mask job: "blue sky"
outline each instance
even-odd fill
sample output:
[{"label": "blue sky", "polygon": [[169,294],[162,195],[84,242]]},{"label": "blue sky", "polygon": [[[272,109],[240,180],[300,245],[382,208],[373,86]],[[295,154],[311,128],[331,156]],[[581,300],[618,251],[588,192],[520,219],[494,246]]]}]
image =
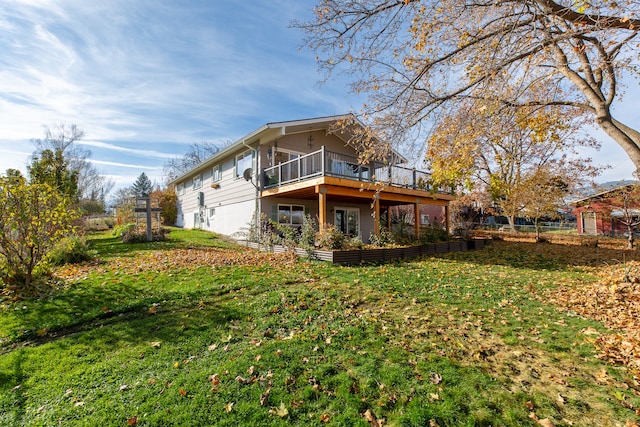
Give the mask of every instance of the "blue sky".
[{"label": "blue sky", "polygon": [[[75,0],[0,0],[0,172],[13,167],[24,171],[33,148],[29,140],[43,136],[42,125],[75,124],[86,132],[84,143],[93,153],[92,162],[105,174],[113,177],[119,186],[132,184],[141,172],[160,183],[163,163],[169,158],[183,155],[189,144],[205,140],[223,144],[237,139],[266,123],[345,113],[359,108],[362,100],[348,94],[347,81],[335,80],[319,85],[322,75],[317,72],[314,52],[299,49],[302,33],[289,27],[291,19],[311,19],[314,2],[302,0],[253,0],[249,1],[193,0],[115,0],[97,1]],[[599,163],[612,165],[598,181],[629,179],[634,168],[622,149],[597,132],[604,144],[600,153],[590,153]],[[640,95],[636,80],[620,107],[621,120],[632,125],[640,124]]]}]

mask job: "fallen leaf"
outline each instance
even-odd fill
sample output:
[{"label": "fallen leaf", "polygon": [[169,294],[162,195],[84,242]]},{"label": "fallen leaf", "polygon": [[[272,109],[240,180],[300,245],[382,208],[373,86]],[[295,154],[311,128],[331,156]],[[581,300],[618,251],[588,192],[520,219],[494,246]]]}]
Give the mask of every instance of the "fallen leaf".
[{"label": "fallen leaf", "polygon": [[531,411],[535,410],[534,409],[534,406],[532,402],[531,401],[527,401],[525,404],[526,407]]},{"label": "fallen leaf", "polygon": [[161,342],[159,341],[154,341],[150,343],[151,346],[155,348],[159,348],[161,346]]},{"label": "fallen leaf", "polygon": [[431,383],[436,384],[440,384],[442,381],[442,376],[434,372],[431,372],[429,378]]},{"label": "fallen leaf", "polygon": [[384,420],[383,419],[379,420],[373,415],[369,409],[363,414],[363,416],[367,422],[368,421],[371,427],[382,427],[383,425]]},{"label": "fallen leaf", "polygon": [[232,410],[232,406],[233,408],[234,403],[228,403],[224,405],[224,407],[227,413],[230,413]]},{"label": "fallen leaf", "polygon": [[209,377],[209,379],[214,387],[219,385],[220,383],[219,375],[216,373]]},{"label": "fallen leaf", "polygon": [[124,384],[126,385],[122,385],[119,387],[119,391],[124,391],[128,389],[128,385]]},{"label": "fallen leaf", "polygon": [[182,388],[180,388],[179,391],[180,395],[184,396],[182,397],[187,396],[187,392]]},{"label": "fallen leaf", "polygon": [[328,423],[330,420],[330,415],[325,413],[320,415],[320,420],[324,423]]},{"label": "fallen leaf", "polygon": [[271,391],[271,388],[268,388],[265,392],[261,394],[260,399],[260,405],[263,406],[264,406],[266,402]]},{"label": "fallen leaf", "polygon": [[132,426],[137,424],[138,417],[136,416],[133,417],[128,419],[127,421],[128,425]]},{"label": "fallen leaf", "polygon": [[276,415],[282,418],[286,417],[289,413],[288,410],[283,402],[281,400],[280,406],[269,411],[270,414]]}]

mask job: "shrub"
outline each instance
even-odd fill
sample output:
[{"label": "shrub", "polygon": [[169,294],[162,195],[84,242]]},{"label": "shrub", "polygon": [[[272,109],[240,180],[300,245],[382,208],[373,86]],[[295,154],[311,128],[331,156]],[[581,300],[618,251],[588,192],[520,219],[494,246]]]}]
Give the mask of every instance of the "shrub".
[{"label": "shrub", "polygon": [[364,245],[362,241],[359,237],[355,236],[347,241],[345,245],[345,249],[353,249],[351,250],[358,249],[363,249]]},{"label": "shrub", "polygon": [[303,224],[300,231],[298,242],[299,246],[304,249],[309,253],[311,253],[315,247],[315,242],[317,230],[317,226],[315,221],[310,215],[306,214],[303,219]]},{"label": "shrub", "polygon": [[113,237],[114,236],[119,236],[121,237],[130,232],[136,228],[136,225],[132,223],[126,223],[128,224],[119,225],[114,228],[112,232]]},{"label": "shrub", "polygon": [[[146,229],[138,229],[135,227],[130,230],[122,235],[122,243],[142,243],[147,242],[147,238]],[[161,241],[165,239],[165,235],[166,229],[161,228],[159,232],[160,233],[152,234],[152,241]]]},{"label": "shrub", "polygon": [[451,240],[451,237],[447,231],[447,230],[438,226],[429,226],[421,228],[420,233],[420,240],[422,244],[445,242]]},{"label": "shrub", "polygon": [[61,265],[69,263],[77,263],[92,260],[96,254],[96,250],[91,250],[85,237],[79,236],[70,236],[59,241],[49,253],[46,258],[49,263],[53,265]]},{"label": "shrub", "polygon": [[343,248],[345,243],[345,237],[340,230],[339,230],[333,225],[327,225],[316,234],[316,242],[319,247],[331,250],[339,250]]},{"label": "shrub", "polygon": [[62,237],[73,231],[79,213],[72,206],[72,201],[56,188],[48,184],[40,183],[29,184],[20,174],[9,174],[9,176],[0,178],[0,258],[2,262],[0,269],[0,279],[5,285],[14,286],[24,291],[29,291],[34,281],[45,268],[40,268],[48,253]]},{"label": "shrub", "polygon": [[379,236],[372,232],[369,239],[371,244],[377,246],[382,247],[394,244],[395,242],[392,235],[385,227],[380,230]]}]

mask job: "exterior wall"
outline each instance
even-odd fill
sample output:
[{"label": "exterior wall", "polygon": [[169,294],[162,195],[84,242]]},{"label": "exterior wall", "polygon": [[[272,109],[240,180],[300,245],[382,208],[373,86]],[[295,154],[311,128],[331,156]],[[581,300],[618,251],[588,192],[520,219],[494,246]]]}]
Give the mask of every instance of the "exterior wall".
[{"label": "exterior wall", "polygon": [[[438,205],[429,205],[421,204],[419,207],[419,212],[421,217],[419,220],[421,226],[435,225],[439,225],[444,226],[446,221],[445,216],[445,207]],[[423,221],[425,214],[428,218],[428,222],[426,223]]]},{"label": "exterior wall", "polygon": [[[232,234],[248,226],[254,214],[256,203],[256,189],[251,182],[246,181],[242,176],[236,177],[235,168],[235,162],[236,156],[242,153],[253,153],[248,148],[243,146],[211,166],[196,172],[176,184],[177,189],[182,185],[186,186],[183,193],[178,195],[178,214],[177,225],[186,228],[200,228],[223,234]],[[218,164],[221,168],[221,179],[214,181],[212,180],[214,169]],[[198,189],[194,185],[194,177],[201,176],[201,185]],[[199,205],[199,193],[203,194],[204,201],[203,206]],[[252,167],[255,172],[257,167],[254,157]]]},{"label": "exterior wall", "polygon": [[[336,202],[329,200],[327,204],[327,211],[328,221],[333,225],[335,221],[335,212],[336,208],[349,208],[358,209],[359,213],[359,238],[365,243],[369,243],[369,236],[374,230],[374,220],[372,216],[372,210],[369,203],[362,204],[354,203]],[[282,198],[275,198],[271,197],[262,199],[262,211],[269,218],[277,222],[277,208],[278,204],[304,205],[305,209],[305,214],[310,214],[317,222],[319,214],[319,201]]]},{"label": "exterior wall", "polygon": [[[577,218],[577,232],[581,235],[620,235],[627,232],[627,227],[622,224],[618,221],[609,217],[605,217],[598,209],[602,209],[602,205],[594,203],[587,207],[580,207],[575,209],[575,213]],[[585,221],[593,221],[592,216],[595,216],[595,231]]]},{"label": "exterior wall", "polygon": [[[323,145],[327,150],[343,154],[356,156],[356,151],[351,147],[346,146],[344,141],[332,134],[327,135],[325,131],[315,131],[282,136],[273,141],[261,147],[261,159],[262,168],[266,168],[275,166],[274,161],[275,156],[274,153],[279,150],[281,151],[294,152],[306,154],[319,150]],[[308,139],[310,135],[314,138],[313,146],[309,148]],[[268,150],[271,150],[271,159],[267,156]]]}]

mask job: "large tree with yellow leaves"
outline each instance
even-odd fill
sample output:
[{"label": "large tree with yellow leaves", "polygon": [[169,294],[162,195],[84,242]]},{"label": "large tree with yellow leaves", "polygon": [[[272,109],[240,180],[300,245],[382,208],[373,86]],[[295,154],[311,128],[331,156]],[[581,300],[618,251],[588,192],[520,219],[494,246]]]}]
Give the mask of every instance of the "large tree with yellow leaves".
[{"label": "large tree with yellow leaves", "polygon": [[[329,74],[345,70],[353,80],[352,91],[369,95],[362,115],[367,115],[374,126],[397,138],[409,134],[418,135],[432,124],[436,114],[458,109],[461,99],[499,98],[504,107],[535,106],[568,107],[588,113],[599,127],[623,148],[635,165],[640,169],[640,132],[612,116],[612,107],[620,98],[622,78],[631,73],[637,73],[640,25],[640,0],[472,0],[321,0],[315,9],[315,21],[293,23],[306,32],[305,43],[316,51],[319,64]],[[549,90],[531,92],[541,85]]]}]

